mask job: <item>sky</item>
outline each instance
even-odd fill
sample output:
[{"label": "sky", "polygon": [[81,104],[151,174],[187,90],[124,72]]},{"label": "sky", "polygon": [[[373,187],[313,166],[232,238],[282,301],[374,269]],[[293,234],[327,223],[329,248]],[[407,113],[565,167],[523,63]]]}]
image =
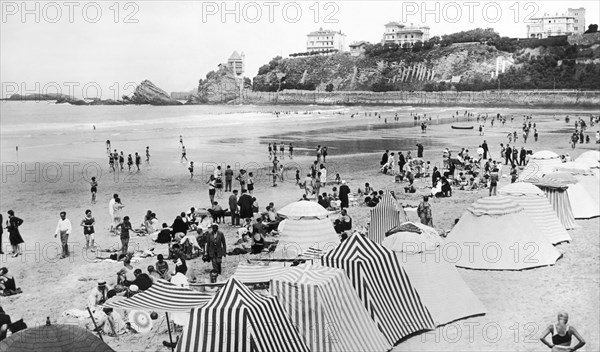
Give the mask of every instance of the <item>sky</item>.
[{"label": "sky", "polygon": [[0,74],[2,98],[14,93],[26,94],[60,92],[78,97],[112,99],[131,93],[136,85],[147,78],[165,91],[189,91],[198,87],[198,80],[227,60],[234,50],[246,54],[246,76],[252,78],[257,74],[258,68],[276,56],[306,51],[306,34],[320,28],[341,31],[346,34],[348,44],[362,40],[377,42],[381,40],[386,22],[394,21],[430,26],[431,36],[447,34],[475,28],[494,28],[501,36],[526,37],[526,19],[548,13],[566,13],[568,7],[586,9],[586,24],[599,23],[600,1],[317,1],[83,1],[1,1],[0,44]]}]

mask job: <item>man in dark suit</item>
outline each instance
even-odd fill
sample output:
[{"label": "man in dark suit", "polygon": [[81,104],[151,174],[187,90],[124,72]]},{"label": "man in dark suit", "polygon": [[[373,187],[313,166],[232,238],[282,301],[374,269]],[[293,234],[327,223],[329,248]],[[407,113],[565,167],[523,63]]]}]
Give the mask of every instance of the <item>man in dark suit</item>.
[{"label": "man in dark suit", "polygon": [[207,242],[207,253],[210,258],[212,262],[213,268],[218,274],[221,274],[221,269],[222,257],[224,257],[226,253],[226,244],[224,234],[218,230],[218,225],[214,224],[212,226],[212,231],[208,231]]},{"label": "man in dark suit", "polygon": [[509,165],[508,164],[513,162],[512,157],[512,149],[507,143],[507,147],[505,151],[505,165]]},{"label": "man in dark suit", "polygon": [[386,164],[387,164],[389,156],[388,157],[389,150],[386,150],[384,154],[382,156],[382,160],[381,158],[380,165],[382,166]]},{"label": "man in dark suit", "polygon": [[239,220],[238,203],[238,190],[234,190],[232,194],[230,195],[229,200],[229,207],[231,215],[231,224],[232,226],[240,224]]}]

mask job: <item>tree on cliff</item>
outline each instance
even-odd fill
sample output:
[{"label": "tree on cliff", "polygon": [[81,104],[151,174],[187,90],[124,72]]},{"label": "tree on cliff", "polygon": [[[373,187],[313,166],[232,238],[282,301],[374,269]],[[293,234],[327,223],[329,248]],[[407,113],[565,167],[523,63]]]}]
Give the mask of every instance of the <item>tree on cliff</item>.
[{"label": "tree on cliff", "polygon": [[588,26],[588,30],[585,31],[584,34],[589,34],[598,32],[598,25],[596,24],[592,24]]}]

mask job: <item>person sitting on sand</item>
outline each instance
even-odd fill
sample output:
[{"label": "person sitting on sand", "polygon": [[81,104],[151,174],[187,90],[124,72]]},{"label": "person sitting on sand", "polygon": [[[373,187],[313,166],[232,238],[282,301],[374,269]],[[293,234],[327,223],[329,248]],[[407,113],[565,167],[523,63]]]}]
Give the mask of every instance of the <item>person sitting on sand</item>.
[{"label": "person sitting on sand", "polygon": [[166,243],[170,243],[172,240],[172,231],[165,222],[162,225],[162,229],[158,234],[156,239],[155,240],[156,243],[162,243],[162,244]]},{"label": "person sitting on sand", "polygon": [[96,311],[99,308],[105,303],[108,298],[108,292],[109,290],[106,284],[106,281],[100,280],[97,285],[90,293],[88,297],[88,306],[92,312]]},{"label": "person sitting on sand", "polygon": [[352,226],[352,218],[347,214],[347,210],[346,209],[342,209],[339,218],[335,220],[334,225],[335,232],[339,234],[343,232],[351,230]]},{"label": "person sitting on sand", "polygon": [[142,291],[146,290],[152,286],[152,281],[148,274],[143,273],[141,269],[136,269],[135,268],[134,273],[135,278],[131,285],[135,285]]},{"label": "person sitting on sand", "polygon": [[[542,333],[540,339],[541,342],[551,349],[552,352],[575,351],[584,346],[586,342],[574,327],[567,324],[569,318],[567,312],[559,312],[557,318],[558,322],[548,326]],[[571,347],[573,335],[578,340],[578,344],[573,347]],[[550,343],[545,339],[550,333],[552,336],[552,342]]]},{"label": "person sitting on sand", "polygon": [[148,275],[154,284],[155,283],[157,282],[157,280],[162,279],[162,278],[153,265],[150,265],[147,267]]},{"label": "person sitting on sand", "polygon": [[130,285],[135,279],[132,266],[129,258],[126,258],[123,262],[123,268],[117,272],[117,285],[119,285],[123,287],[126,287]]},{"label": "person sitting on sand", "polygon": [[13,276],[8,274],[8,270],[5,266],[0,269],[0,291],[1,289],[0,295],[4,296],[8,296],[17,294],[21,292],[20,288],[17,288],[15,280]]},{"label": "person sitting on sand", "polygon": [[171,231],[173,238],[180,238],[184,237],[187,232],[189,228],[187,224],[183,219],[181,215],[178,215],[171,226]]},{"label": "person sitting on sand", "polygon": [[155,265],[156,271],[161,278],[168,281],[170,280],[170,276],[168,263],[164,260],[164,256],[160,253],[157,257],[157,261]]}]

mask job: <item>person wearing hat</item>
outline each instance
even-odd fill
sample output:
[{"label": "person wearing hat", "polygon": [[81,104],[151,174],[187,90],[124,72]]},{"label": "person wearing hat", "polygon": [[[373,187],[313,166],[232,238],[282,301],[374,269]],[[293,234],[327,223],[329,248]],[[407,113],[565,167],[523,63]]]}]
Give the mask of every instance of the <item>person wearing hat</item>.
[{"label": "person wearing hat", "polygon": [[90,294],[88,300],[88,306],[90,310],[94,311],[100,306],[104,304],[108,298],[108,290],[106,281],[102,280],[97,283],[97,287],[94,288]]},{"label": "person wearing hat", "polygon": [[222,259],[226,254],[226,243],[224,235],[221,231],[218,230],[219,228],[217,224],[212,224],[212,231],[208,231],[207,244],[207,250],[206,252],[212,262],[213,268],[218,274],[221,274],[221,267]]}]

